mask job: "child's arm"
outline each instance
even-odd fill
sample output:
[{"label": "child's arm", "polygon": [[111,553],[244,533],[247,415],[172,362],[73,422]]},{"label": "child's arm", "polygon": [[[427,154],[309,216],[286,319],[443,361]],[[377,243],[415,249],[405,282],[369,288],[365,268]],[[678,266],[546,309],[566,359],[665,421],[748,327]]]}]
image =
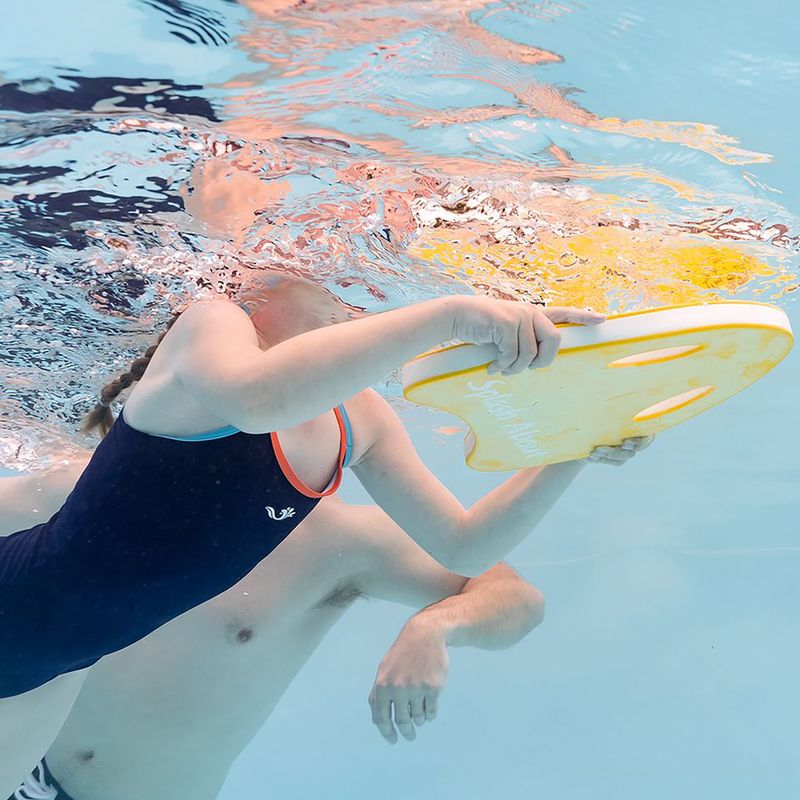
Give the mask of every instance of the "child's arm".
[{"label": "child's arm", "polygon": [[315,417],[344,402],[423,351],[454,337],[473,343],[494,343],[498,348],[497,366],[513,374],[531,366],[542,367],[551,363],[559,347],[560,335],[554,322],[596,324],[604,319],[603,315],[572,308],[542,308],[533,304],[467,296],[452,296],[432,300],[303,333],[262,351],[252,324],[244,311],[231,302],[201,301],[189,308],[174,325],[175,372],[179,380],[198,402],[229,423],[248,433],[263,433],[290,427]]},{"label": "child's arm", "polygon": [[385,401],[375,391],[361,394],[368,405],[370,446],[352,469],[376,502],[413,538],[435,558],[452,571],[475,577],[503,558],[537,525],[581,470],[586,460],[603,460],[622,463],[649,444],[650,439],[627,440],[625,445],[597,448],[590,459],[521,470],[466,510],[444,485],[429,471],[417,454],[401,422]]}]

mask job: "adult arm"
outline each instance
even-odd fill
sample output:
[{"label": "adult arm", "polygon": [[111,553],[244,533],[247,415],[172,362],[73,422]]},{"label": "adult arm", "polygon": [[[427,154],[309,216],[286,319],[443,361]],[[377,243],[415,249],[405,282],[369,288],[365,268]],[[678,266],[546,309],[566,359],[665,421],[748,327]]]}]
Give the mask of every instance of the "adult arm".
[{"label": "adult arm", "polygon": [[83,454],[71,452],[61,459],[53,466],[31,473],[0,478],[0,537],[48,521],[61,507],[88,463],[92,452],[87,451]]},{"label": "adult arm", "polygon": [[447,571],[407,535],[386,513],[376,506],[347,506],[341,505],[337,525],[347,525],[348,538],[355,544],[353,562],[360,566],[350,581],[366,596],[403,603],[421,609],[408,620],[381,662],[369,698],[373,721],[388,742],[398,741],[395,726],[408,740],[415,737],[414,723],[419,725],[436,717],[439,696],[444,688],[449,667],[448,646],[470,646],[490,650],[510,647],[526,635],[543,620],[544,600],[541,592],[505,563],[499,563],[473,579]]},{"label": "adult arm", "polygon": [[507,564],[499,563],[481,575],[466,581],[460,592],[423,609],[407,622],[380,663],[369,698],[373,722],[388,742],[397,742],[396,728],[408,741],[416,737],[416,727],[433,720],[438,712],[439,698],[445,686],[449,668],[448,646],[469,646],[490,650],[510,647],[530,632],[542,621],[544,614],[544,598],[540,591],[526,581]]},{"label": "adult arm", "polygon": [[359,566],[351,581],[361,593],[369,597],[401,603],[421,610],[413,618],[420,627],[438,631],[452,646],[473,646],[485,649],[496,649],[511,646],[541,621],[542,594],[506,564],[497,564],[473,579],[447,570],[412,539],[378,506],[351,506],[342,504],[343,515],[339,525],[346,524],[360,554],[354,560]]}]

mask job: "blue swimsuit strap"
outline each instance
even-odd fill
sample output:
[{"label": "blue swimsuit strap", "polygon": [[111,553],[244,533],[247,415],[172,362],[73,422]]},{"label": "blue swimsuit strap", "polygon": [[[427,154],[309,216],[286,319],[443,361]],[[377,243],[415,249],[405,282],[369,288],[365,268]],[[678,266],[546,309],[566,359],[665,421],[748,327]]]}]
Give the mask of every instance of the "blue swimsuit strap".
[{"label": "blue swimsuit strap", "polygon": [[349,416],[343,404],[337,406],[340,411],[345,431],[346,446],[345,455],[343,462],[343,467],[347,467],[350,462],[352,454],[353,439],[351,426]]},{"label": "blue swimsuit strap", "polygon": [[[240,431],[235,426],[226,426],[215,430],[195,435],[179,437],[165,436],[161,437],[181,441],[190,441],[192,442],[212,440],[232,435]],[[345,457],[343,463],[343,467],[347,467],[350,462],[352,454],[352,430],[349,416],[343,404],[338,406],[344,427],[346,444]],[[249,310],[243,305],[238,305],[250,316]]]}]

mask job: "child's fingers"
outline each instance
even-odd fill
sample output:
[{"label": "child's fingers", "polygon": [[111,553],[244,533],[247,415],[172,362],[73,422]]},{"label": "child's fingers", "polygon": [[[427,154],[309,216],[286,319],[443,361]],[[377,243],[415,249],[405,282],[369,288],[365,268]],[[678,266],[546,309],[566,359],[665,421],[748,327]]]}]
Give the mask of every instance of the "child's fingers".
[{"label": "child's fingers", "polygon": [[631,437],[624,439],[621,446],[626,449],[639,452],[647,448],[654,440],[655,436],[649,436]]},{"label": "child's fingers", "polygon": [[568,323],[588,325],[593,325],[605,321],[606,317],[604,314],[587,309],[583,309],[572,307],[546,307],[541,310],[553,323]]},{"label": "child's fingers", "polygon": [[594,463],[600,463],[618,465],[625,463],[651,444],[655,437],[651,436],[629,437],[617,445],[599,445],[594,448],[585,460]]},{"label": "child's fingers", "polygon": [[613,446],[598,446],[592,451],[592,455],[598,458],[603,458],[623,462],[628,460],[635,455],[635,451]]},{"label": "child's fingers", "polygon": [[627,462],[624,460],[617,460],[605,457],[600,457],[595,459],[592,459],[594,463],[597,463],[614,466],[622,466]]}]

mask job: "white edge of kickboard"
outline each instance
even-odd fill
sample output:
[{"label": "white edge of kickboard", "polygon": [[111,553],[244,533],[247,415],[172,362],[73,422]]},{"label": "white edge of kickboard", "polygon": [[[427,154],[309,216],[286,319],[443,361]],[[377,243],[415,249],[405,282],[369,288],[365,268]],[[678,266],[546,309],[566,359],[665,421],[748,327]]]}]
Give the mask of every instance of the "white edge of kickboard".
[{"label": "white edge of kickboard", "polygon": [[[591,345],[680,332],[684,329],[742,325],[783,329],[792,337],[792,330],[786,313],[780,308],[765,304],[737,302],[659,309],[611,318],[598,325],[591,326],[569,325],[560,327],[562,337],[560,352]],[[497,346],[490,344],[481,345],[465,344],[422,355],[403,366],[402,383],[404,391],[413,385],[434,378],[482,366],[494,360],[498,353]]]}]

